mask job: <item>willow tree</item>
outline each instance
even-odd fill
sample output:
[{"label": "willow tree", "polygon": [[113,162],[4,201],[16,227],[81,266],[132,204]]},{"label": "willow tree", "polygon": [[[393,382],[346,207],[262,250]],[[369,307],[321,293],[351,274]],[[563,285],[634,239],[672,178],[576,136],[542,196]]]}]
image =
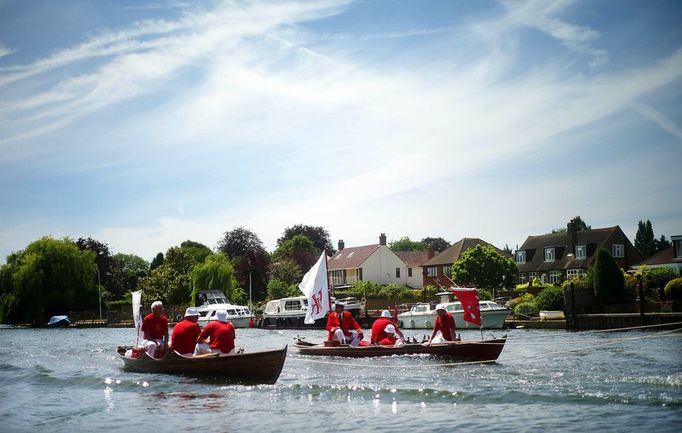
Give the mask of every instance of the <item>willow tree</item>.
[{"label": "willow tree", "polygon": [[29,244],[25,250],[8,256],[7,263],[1,268],[2,281],[0,291],[0,321],[19,323],[44,324],[51,315],[68,314],[70,310],[96,308],[98,303],[98,291],[93,279],[96,274],[95,254],[91,251],[83,251],[69,238],[57,240],[47,236]]},{"label": "willow tree", "polygon": [[203,291],[214,290],[222,291],[231,302],[240,302],[244,300],[244,290],[238,289],[233,267],[223,254],[218,253],[207,256],[203,263],[195,265],[191,272],[192,290],[191,295],[193,304],[196,304],[196,300],[199,293]]}]

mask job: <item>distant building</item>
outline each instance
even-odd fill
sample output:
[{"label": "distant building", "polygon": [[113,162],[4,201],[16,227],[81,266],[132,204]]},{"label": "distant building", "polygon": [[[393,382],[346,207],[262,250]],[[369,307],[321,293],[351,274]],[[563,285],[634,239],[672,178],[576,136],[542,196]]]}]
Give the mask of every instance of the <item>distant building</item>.
[{"label": "distant building", "polygon": [[665,267],[669,267],[675,269],[678,273],[682,273],[682,235],[680,235],[671,237],[672,245],[638,264],[632,267],[634,269],[638,269],[645,265],[650,268]]},{"label": "distant building", "polygon": [[423,251],[398,251],[394,253],[406,264],[407,272],[406,285],[412,288],[423,288],[423,270],[422,266],[429,260],[435,256],[435,252],[430,249]]},{"label": "distant building", "polygon": [[543,283],[557,283],[566,278],[578,277],[585,274],[587,270],[593,263],[597,252],[602,248],[607,249],[612,255],[619,267],[628,270],[632,265],[641,261],[641,257],[619,226],[598,229],[578,230],[576,224],[570,222],[567,226],[567,232],[535,236],[529,236],[523,244],[515,253],[515,261],[519,269],[519,283],[525,283],[539,277]]},{"label": "distant building", "polygon": [[450,278],[452,265],[459,260],[462,253],[469,249],[479,245],[484,245],[493,247],[501,254],[506,257],[510,257],[510,255],[488,243],[478,238],[463,238],[455,243],[451,246],[422,264],[423,272],[423,286],[431,285],[438,287],[451,287],[453,284]]}]

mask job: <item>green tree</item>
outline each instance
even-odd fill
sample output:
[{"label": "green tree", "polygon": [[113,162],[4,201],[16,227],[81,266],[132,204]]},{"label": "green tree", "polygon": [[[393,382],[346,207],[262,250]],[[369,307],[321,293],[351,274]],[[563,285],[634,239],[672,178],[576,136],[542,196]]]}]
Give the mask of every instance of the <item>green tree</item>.
[{"label": "green tree", "polygon": [[657,252],[656,241],[650,219],[645,222],[640,220],[638,223],[638,229],[636,233],[634,245],[639,252],[643,259],[649,258]]},{"label": "green tree", "polygon": [[137,290],[139,279],[147,275],[150,264],[141,257],[133,254],[128,254],[118,253],[113,256],[114,260],[114,265],[113,269],[112,280],[116,281],[115,285],[122,288],[121,295],[116,299],[123,299],[126,293]]},{"label": "green tree", "polygon": [[218,253],[207,256],[203,262],[194,266],[191,272],[192,289],[191,298],[192,305],[195,305],[197,297],[200,291],[217,290],[222,291],[231,302],[238,302],[237,297],[237,282],[234,276],[234,270],[230,262],[221,254]]},{"label": "green tree", "polygon": [[661,235],[660,239],[656,241],[655,245],[656,247],[656,251],[657,253],[671,246],[671,244],[666,238],[664,235]]},{"label": "green tree", "polygon": [[279,299],[287,297],[301,296],[302,294],[299,289],[297,284],[293,284],[289,285],[284,282],[274,278],[268,282],[267,289],[268,299]]},{"label": "green tree", "polygon": [[69,238],[57,240],[47,236],[29,244],[25,250],[7,256],[7,264],[0,269],[1,278],[0,299],[0,322],[44,324],[51,315],[66,314],[73,309],[95,308],[98,304],[98,293],[93,277],[96,273],[95,254],[91,251],[82,250]]},{"label": "green tree", "polygon": [[501,286],[511,287],[515,276],[518,270],[513,260],[502,255],[493,246],[480,244],[467,250],[462,254],[459,260],[452,265],[451,272],[453,281],[459,285],[474,286],[480,288],[490,289],[497,288]]},{"label": "green tree", "polygon": [[302,235],[308,238],[313,244],[318,251],[324,250],[330,255],[334,254],[335,250],[332,245],[328,231],[320,226],[312,226],[299,224],[286,228],[282,237],[277,240],[277,247],[279,247],[288,240],[292,239],[298,235]]},{"label": "green tree", "polygon": [[609,304],[621,302],[626,298],[625,281],[623,273],[611,255],[608,250],[602,248],[598,252],[591,272],[593,281],[593,285],[596,297],[603,304]]},{"label": "green tree", "polygon": [[187,240],[181,243],[180,247],[194,257],[197,263],[202,263],[208,256],[212,254],[211,249],[207,246],[198,242]]},{"label": "green tree", "polygon": [[424,248],[427,249],[429,248],[436,252],[441,252],[450,247],[451,245],[450,243],[441,237],[434,238],[432,237],[426,237],[421,240],[421,244],[424,245]]},{"label": "green tree", "polygon": [[142,291],[143,301],[146,304],[158,300],[170,305],[182,305],[189,304],[191,300],[191,279],[190,272],[196,263],[196,259],[186,251],[179,247],[171,247],[166,253],[163,265],[151,271],[148,276],[140,279],[139,286]]},{"label": "green tree", "polygon": [[312,267],[316,262],[320,254],[320,250],[316,248],[312,241],[304,235],[295,235],[294,237],[283,242],[273,254],[272,259],[275,260],[288,259],[294,261],[301,269],[306,271]]},{"label": "green tree", "polygon": [[117,271],[117,264],[110,252],[107,244],[89,237],[87,239],[81,237],[75,242],[79,249],[91,251],[95,253],[95,260],[99,274],[95,273],[93,281],[102,285],[105,291],[114,299],[120,299],[125,292],[125,287],[121,285],[121,281],[116,277]]},{"label": "green tree", "polygon": [[[585,223],[579,215],[570,220],[570,222],[574,223],[576,226],[577,231],[586,230],[592,229],[591,228],[591,226]],[[554,233],[563,233],[567,232],[567,227],[562,227],[564,228],[558,228],[551,231],[552,235]]]},{"label": "green tree", "polygon": [[288,285],[296,284],[301,281],[303,274],[299,265],[295,262],[287,258],[282,258],[280,259],[273,259],[270,265],[268,276],[269,280],[276,279]]},{"label": "green tree", "polygon": [[151,262],[149,268],[149,272],[150,272],[159,267],[163,264],[164,260],[164,256],[163,253],[159,252],[154,258]]},{"label": "green tree", "polygon": [[393,251],[421,251],[425,250],[425,246],[422,242],[412,241],[407,237],[403,237],[396,241],[390,241],[388,247]]},{"label": "green tree", "polygon": [[270,260],[270,256],[263,246],[261,241],[256,234],[242,227],[239,227],[235,229],[224,233],[224,237],[219,242],[217,247],[231,262],[235,271],[235,276],[240,287],[248,289],[251,282],[253,291],[257,299],[262,299],[266,296],[267,276],[267,272]]}]

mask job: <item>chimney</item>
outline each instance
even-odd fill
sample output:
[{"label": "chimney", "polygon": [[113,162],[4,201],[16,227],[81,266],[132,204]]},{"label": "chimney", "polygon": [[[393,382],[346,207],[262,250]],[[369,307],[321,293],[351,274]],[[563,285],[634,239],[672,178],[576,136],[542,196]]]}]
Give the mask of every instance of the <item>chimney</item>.
[{"label": "chimney", "polygon": [[572,221],[567,224],[568,253],[575,257],[575,249],[577,242],[577,225]]},{"label": "chimney", "polygon": [[427,260],[429,260],[435,257],[435,251],[434,249],[429,247],[428,249],[427,247]]},{"label": "chimney", "polygon": [[380,245],[385,246],[386,246],[386,237],[385,233],[381,233],[380,238],[379,236],[379,241]]},{"label": "chimney", "polygon": [[338,242],[338,250],[340,251],[344,249],[345,247],[344,241],[341,238]]}]

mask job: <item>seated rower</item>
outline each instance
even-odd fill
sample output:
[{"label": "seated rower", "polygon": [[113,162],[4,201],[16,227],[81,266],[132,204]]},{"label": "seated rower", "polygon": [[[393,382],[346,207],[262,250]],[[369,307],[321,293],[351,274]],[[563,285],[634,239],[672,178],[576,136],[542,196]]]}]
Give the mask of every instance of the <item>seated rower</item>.
[{"label": "seated rower", "polygon": [[161,301],[154,301],[151,306],[151,313],[144,317],[142,324],[141,329],[144,334],[144,339],[142,345],[150,357],[154,358],[157,353],[158,348],[165,350],[167,347],[169,337],[168,330],[168,319],[163,313],[163,305]]},{"label": "seated rower", "polygon": [[392,324],[390,324],[385,327],[384,332],[386,333],[386,337],[381,340],[379,344],[383,346],[401,346],[405,343],[396,335],[396,327]]},{"label": "seated rower", "polygon": [[194,354],[195,356],[203,354],[214,353],[221,355],[235,354],[235,329],[232,323],[228,319],[226,310],[218,310],[216,313],[216,320],[209,323],[202,331],[198,339]]},{"label": "seated rower", "polygon": [[370,344],[380,344],[381,342],[387,335],[385,331],[387,325],[393,325],[395,329],[395,332],[404,342],[405,338],[403,334],[392,320],[392,316],[390,310],[382,310],[381,317],[374,321],[372,328],[370,340]]},{"label": "seated rower", "polygon": [[329,314],[326,327],[328,331],[328,341],[337,341],[341,344],[349,344],[353,347],[357,347],[364,336],[362,329],[350,312],[344,310],[344,304],[337,302],[335,305],[335,311]]},{"label": "seated rower", "polygon": [[186,356],[192,356],[195,350],[196,343],[201,333],[201,330],[198,324],[198,319],[200,315],[196,308],[192,307],[187,308],[183,319],[174,326],[172,332],[170,349]]}]

